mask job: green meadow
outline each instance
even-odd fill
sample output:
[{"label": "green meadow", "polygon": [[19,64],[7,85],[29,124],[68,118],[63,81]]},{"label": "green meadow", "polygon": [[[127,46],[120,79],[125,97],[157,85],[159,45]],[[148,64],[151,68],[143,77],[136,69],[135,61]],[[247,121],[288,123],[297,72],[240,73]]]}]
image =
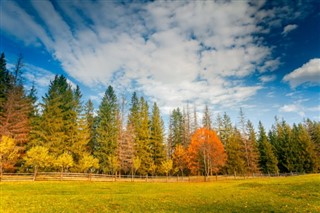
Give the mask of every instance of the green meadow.
[{"label": "green meadow", "polygon": [[118,182],[96,182],[82,181],[66,182],[52,181],[48,182],[44,181],[28,182],[4,182],[0,183],[1,188],[0,201],[0,212],[320,212],[320,175],[305,175],[301,176],[268,178],[228,180],[212,182],[192,183],[158,183]]}]

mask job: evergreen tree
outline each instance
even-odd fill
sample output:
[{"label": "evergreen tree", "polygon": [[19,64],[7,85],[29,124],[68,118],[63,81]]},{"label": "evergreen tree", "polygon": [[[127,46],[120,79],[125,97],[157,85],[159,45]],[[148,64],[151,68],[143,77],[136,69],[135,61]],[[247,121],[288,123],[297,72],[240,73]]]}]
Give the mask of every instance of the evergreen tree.
[{"label": "evergreen tree", "polygon": [[173,151],[176,145],[177,146],[179,144],[184,146],[185,148],[186,146],[187,145],[183,143],[183,129],[184,125],[183,119],[183,115],[180,110],[179,108],[172,110],[171,120],[172,136],[172,147]]},{"label": "evergreen tree", "polygon": [[6,66],[6,62],[5,55],[3,52],[0,57],[0,115],[3,111],[3,107],[5,102],[6,102],[7,98],[7,93],[11,85],[10,82],[10,74],[7,69]]},{"label": "evergreen tree", "polygon": [[320,171],[320,122],[314,121],[309,120],[311,119],[307,119],[304,125],[311,139],[311,141],[314,147],[315,147],[316,163],[315,168],[315,172]]},{"label": "evergreen tree", "polygon": [[269,135],[271,145],[272,144],[276,151],[278,161],[278,165],[280,172],[286,173],[288,172],[292,172],[296,170],[295,165],[296,158],[295,156],[297,151],[296,146],[296,145],[293,140],[291,127],[284,121],[280,122],[276,119],[276,124],[270,132]]},{"label": "evergreen tree", "polygon": [[228,139],[226,147],[227,158],[226,169],[228,173],[228,174],[232,174],[236,177],[239,174],[244,174],[245,172],[246,167],[244,157],[242,143],[242,138],[240,133],[237,129],[233,129],[232,133],[228,137]]},{"label": "evergreen tree", "polygon": [[259,160],[260,154],[258,148],[257,140],[256,139],[256,134],[253,125],[249,119],[246,126],[247,131],[247,135],[246,140],[247,152],[248,154],[246,159],[248,168],[247,171],[252,174],[259,172]]},{"label": "evergreen tree", "polygon": [[119,125],[117,120],[117,116],[119,111],[119,107],[117,102],[117,98],[113,89],[112,86],[109,86],[106,91],[98,110],[96,133],[96,140],[95,155],[99,160],[100,164],[100,168],[103,172],[107,172],[111,171],[112,166],[109,161],[110,157],[117,156],[117,152]]},{"label": "evergreen tree", "polygon": [[198,118],[196,105],[194,105],[193,112],[193,119],[192,132],[194,133],[199,127]]},{"label": "evergreen tree", "polygon": [[[221,141],[224,145],[226,148],[227,144],[228,140],[229,140],[229,136],[233,135],[232,134],[233,129],[231,119],[227,114],[225,111],[221,119],[221,123],[217,124],[219,125],[219,130],[218,128],[219,134],[218,134],[219,136]],[[218,116],[217,120],[219,118]]]},{"label": "evergreen tree", "polygon": [[259,122],[259,131],[258,144],[260,155],[260,167],[264,173],[270,174],[277,174],[279,171],[277,164],[278,164],[278,161],[275,154],[274,154],[272,146],[269,141],[264,128],[261,122]]},{"label": "evergreen tree", "polygon": [[43,146],[47,147],[53,155],[57,156],[65,152],[71,152],[70,147],[72,145],[67,143],[67,135],[66,131],[68,125],[65,125],[66,120],[68,123],[69,115],[71,113],[67,112],[72,109],[71,103],[72,101],[72,90],[65,77],[56,75],[53,81],[50,82],[49,89],[43,98],[42,109],[43,107],[42,115],[38,126],[33,129],[32,133],[36,135],[33,136],[34,140],[33,142],[34,145]]},{"label": "evergreen tree", "polygon": [[143,97],[141,97],[139,103],[140,104],[139,111],[139,126],[135,141],[135,149],[136,157],[139,157],[141,160],[141,164],[139,169],[139,173],[143,175],[145,175],[148,173],[153,161],[152,159],[150,147],[150,137],[149,118],[148,103],[145,101]]},{"label": "evergreen tree", "polygon": [[150,125],[150,143],[151,147],[150,148],[153,161],[156,166],[160,166],[162,161],[165,159],[164,138],[164,126],[163,121],[160,116],[160,111],[156,103],[154,103],[152,111],[152,113]]},{"label": "evergreen tree", "polygon": [[124,138],[123,143],[121,149],[121,165],[122,163],[121,167],[126,171],[131,170],[131,175],[135,174],[134,161],[136,157],[136,147],[138,138],[138,134],[140,122],[139,105],[139,100],[137,96],[136,92],[134,92],[131,98],[131,106],[129,110],[129,112],[126,131],[124,133]]},{"label": "evergreen tree", "polygon": [[206,104],[203,117],[202,122],[202,126],[207,129],[212,130],[212,124],[211,115],[209,111],[208,107]]},{"label": "evergreen tree", "polygon": [[89,139],[88,146],[89,150],[88,150],[90,154],[93,154],[95,143],[95,122],[94,111],[94,107],[92,101],[89,99],[86,103],[84,109],[84,114],[87,127],[89,130]]},{"label": "evergreen tree", "polygon": [[294,125],[292,131],[293,137],[296,147],[295,160],[296,158],[295,165],[295,170],[299,172],[306,172],[308,173],[317,171],[317,161],[314,144],[312,144],[310,136],[305,128],[302,124],[297,125]]},{"label": "evergreen tree", "polygon": [[33,128],[31,135],[33,145],[44,146],[48,148],[50,154],[56,157],[66,152],[67,153],[73,156],[74,162],[78,163],[83,153],[87,151],[87,144],[89,141],[89,136],[88,129],[85,124],[84,114],[82,114],[81,95],[79,87],[73,90],[65,77],[61,75],[57,75],[50,83],[48,91],[43,98],[42,110],[42,114],[39,120]]}]

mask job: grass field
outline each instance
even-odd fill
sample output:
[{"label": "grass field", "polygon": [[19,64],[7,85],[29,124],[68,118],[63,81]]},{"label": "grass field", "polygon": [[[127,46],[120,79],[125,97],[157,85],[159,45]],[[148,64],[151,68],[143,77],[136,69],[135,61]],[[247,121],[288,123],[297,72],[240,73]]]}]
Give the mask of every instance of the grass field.
[{"label": "grass field", "polygon": [[0,212],[114,212],[225,212],[320,212],[320,175],[306,175],[302,176],[271,178],[221,181],[206,183],[135,183],[105,182],[6,182],[0,183],[1,192],[0,197]]}]

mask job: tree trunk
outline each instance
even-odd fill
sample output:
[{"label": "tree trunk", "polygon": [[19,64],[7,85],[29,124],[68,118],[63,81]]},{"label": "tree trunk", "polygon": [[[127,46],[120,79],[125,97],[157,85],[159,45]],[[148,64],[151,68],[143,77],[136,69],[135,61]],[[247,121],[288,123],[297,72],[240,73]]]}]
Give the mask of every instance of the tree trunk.
[{"label": "tree trunk", "polygon": [[33,181],[37,180],[36,179],[37,174],[38,170],[38,168],[39,167],[35,166],[34,171]]},{"label": "tree trunk", "polygon": [[2,162],[0,162],[0,183],[2,181],[3,173]]},{"label": "tree trunk", "polygon": [[61,170],[60,177],[60,181],[64,180],[63,179],[63,167]]}]

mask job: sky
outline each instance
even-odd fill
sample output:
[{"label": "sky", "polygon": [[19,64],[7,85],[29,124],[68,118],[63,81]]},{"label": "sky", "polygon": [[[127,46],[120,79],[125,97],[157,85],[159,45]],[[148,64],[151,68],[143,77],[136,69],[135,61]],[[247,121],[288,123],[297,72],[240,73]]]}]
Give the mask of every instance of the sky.
[{"label": "sky", "polygon": [[56,74],[64,74],[73,86],[79,85],[82,91],[84,101],[91,99],[97,108],[108,85],[112,85],[119,97],[124,96],[129,100],[133,91],[147,98],[150,104],[157,101],[165,121],[173,109],[179,107],[196,106],[200,116],[207,104],[214,119],[218,113],[226,112],[236,124],[241,106],[246,117],[256,125],[260,119],[268,129],[274,122],[274,117],[283,118],[290,124],[301,122],[306,118],[320,121],[320,1],[297,0],[251,1],[240,0],[228,1],[143,1],[59,0],[55,1],[39,0],[28,1],[0,0],[0,51],[5,53],[9,69],[13,68],[19,54],[23,55],[24,66],[23,75],[26,85],[35,84],[40,100],[47,90],[50,82]]}]

